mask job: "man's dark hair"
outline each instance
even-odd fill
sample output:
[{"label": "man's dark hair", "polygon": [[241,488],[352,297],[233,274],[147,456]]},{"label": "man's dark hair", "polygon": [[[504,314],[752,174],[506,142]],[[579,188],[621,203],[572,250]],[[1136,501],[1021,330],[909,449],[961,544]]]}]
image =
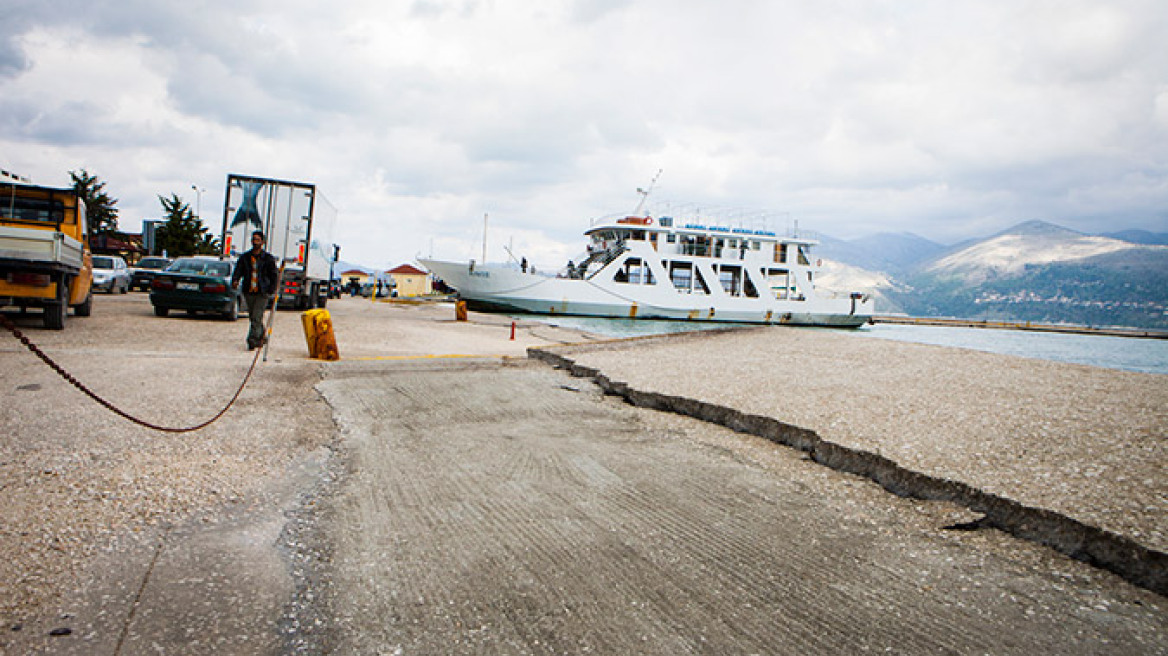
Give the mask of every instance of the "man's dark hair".
[{"label": "man's dark hair", "polygon": [[266,241],[265,238],[263,231],[259,230],[257,230],[252,232],[252,237],[259,235],[261,239]]}]

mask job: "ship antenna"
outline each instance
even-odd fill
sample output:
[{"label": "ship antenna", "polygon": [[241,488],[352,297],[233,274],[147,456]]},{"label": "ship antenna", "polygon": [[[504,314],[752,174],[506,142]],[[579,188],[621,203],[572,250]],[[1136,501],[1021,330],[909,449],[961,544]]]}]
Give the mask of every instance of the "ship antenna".
[{"label": "ship antenna", "polygon": [[632,216],[639,216],[646,202],[649,195],[652,191],[658,179],[663,171],[663,169],[659,169],[652,179],[649,187],[645,189],[638,187],[636,192],[641,195],[641,199],[638,205],[634,211]]}]

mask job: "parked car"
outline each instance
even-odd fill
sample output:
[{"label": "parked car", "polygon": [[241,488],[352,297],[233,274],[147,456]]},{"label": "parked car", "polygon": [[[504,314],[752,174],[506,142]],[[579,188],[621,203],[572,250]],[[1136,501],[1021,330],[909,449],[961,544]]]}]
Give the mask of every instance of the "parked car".
[{"label": "parked car", "polygon": [[231,277],[235,261],[205,256],[178,257],[163,271],[156,273],[151,285],[150,301],[157,316],[164,317],[172,310],[183,310],[190,314],[209,312],[220,314],[223,318],[232,321],[237,319],[243,305],[240,292],[231,285]]},{"label": "parked car", "polygon": [[131,282],[130,274],[125,260],[119,256],[96,255],[92,257],[93,267],[93,288],[111,293],[116,292],[125,293],[129,290]]},{"label": "parked car", "polygon": [[136,290],[149,291],[155,273],[164,269],[173,261],[169,258],[165,257],[150,256],[143,258],[132,267],[130,267],[130,271],[131,279],[130,288]]}]

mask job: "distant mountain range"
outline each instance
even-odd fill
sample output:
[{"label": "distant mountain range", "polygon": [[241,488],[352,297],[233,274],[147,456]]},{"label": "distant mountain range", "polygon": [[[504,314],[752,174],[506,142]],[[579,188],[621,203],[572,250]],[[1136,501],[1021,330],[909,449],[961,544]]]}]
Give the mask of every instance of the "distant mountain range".
[{"label": "distant mountain range", "polygon": [[1030,221],[989,237],[947,247],[910,233],[887,233],[850,241],[822,238],[819,253],[826,261],[818,285],[836,291],[865,290],[875,295],[878,313],[905,313],[915,316],[933,316],[1168,329],[1168,234],[1131,230],[1092,236],[1042,221]]}]

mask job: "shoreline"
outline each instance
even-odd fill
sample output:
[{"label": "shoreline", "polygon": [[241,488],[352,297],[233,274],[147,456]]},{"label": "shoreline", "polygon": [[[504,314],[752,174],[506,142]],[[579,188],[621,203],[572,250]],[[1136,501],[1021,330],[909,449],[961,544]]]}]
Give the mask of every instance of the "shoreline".
[{"label": "shoreline", "polygon": [[1099,327],[1057,324],[1047,324],[1028,322],[965,319],[882,315],[874,315],[869,323],[876,324],[892,324],[926,326],[960,327],[1027,331],[1111,336],[1148,339],[1168,339],[1168,331],[1161,330],[1121,327]]}]

